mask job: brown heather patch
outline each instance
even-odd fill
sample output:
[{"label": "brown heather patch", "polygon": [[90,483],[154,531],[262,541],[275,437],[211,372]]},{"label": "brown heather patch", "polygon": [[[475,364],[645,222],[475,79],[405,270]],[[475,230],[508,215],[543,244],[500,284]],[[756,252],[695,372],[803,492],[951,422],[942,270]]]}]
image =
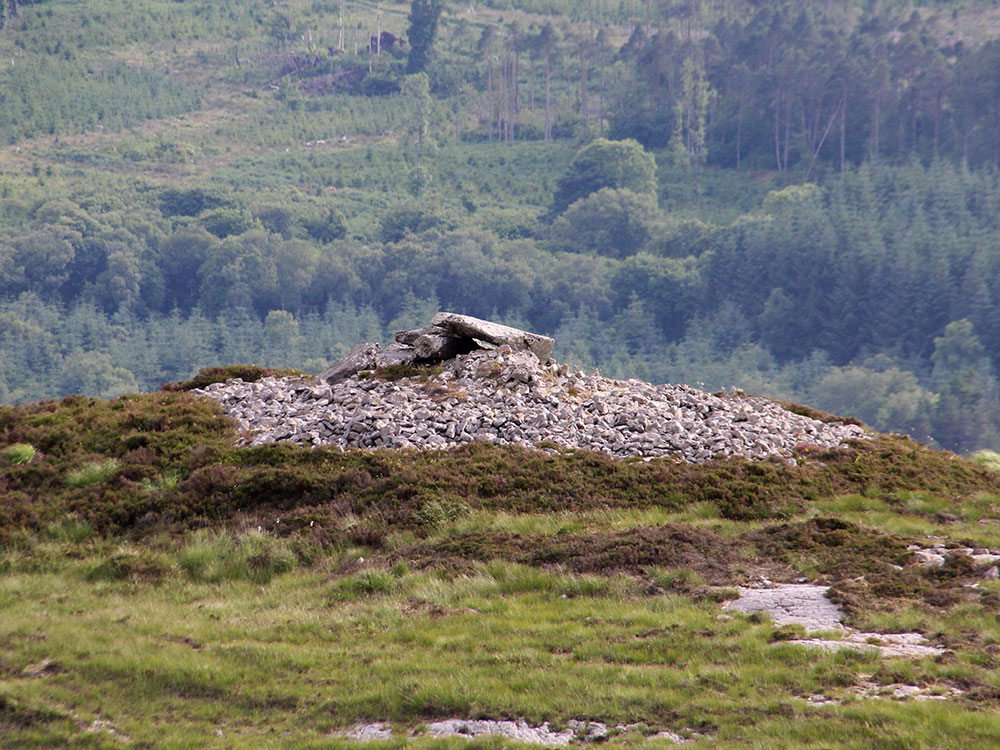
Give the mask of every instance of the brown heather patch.
[{"label": "brown heather patch", "polygon": [[463,567],[464,563],[503,560],[535,566],[560,566],[577,573],[624,573],[641,575],[654,566],[692,569],[711,585],[736,585],[758,575],[786,581],[798,577],[797,565],[814,566],[824,578],[837,578],[882,573],[891,562],[906,561],[908,538],[888,535],[835,519],[825,518],[769,526],[732,537],[707,528],[676,524],[611,533],[583,534],[530,535],[490,532],[468,532],[430,543],[419,542],[397,553],[419,567],[442,564],[448,567]]},{"label": "brown heather patch", "polygon": [[865,428],[866,426],[863,422],[853,417],[845,417],[836,415],[804,405],[778,399],[770,399],[786,410],[798,415],[803,416],[825,423],[834,423],[838,422],[858,426]]},{"label": "brown heather patch", "polygon": [[[436,567],[455,572],[468,572],[478,564],[499,560],[532,566],[562,569],[578,574],[623,574],[645,577],[655,573],[657,568],[692,571],[709,587],[745,585],[760,575],[777,582],[795,582],[805,568],[813,573],[810,579],[831,584],[831,598],[845,607],[849,619],[875,611],[892,611],[916,604],[929,610],[945,610],[960,602],[980,601],[987,606],[996,605],[997,595],[966,586],[977,578],[962,557],[942,568],[925,569],[910,564],[907,548],[914,538],[877,532],[836,518],[820,518],[775,524],[734,536],[721,534],[709,528],[675,524],[611,533],[538,535],[497,532],[466,532],[430,542],[419,542],[398,550],[389,560],[404,560],[416,568]],[[712,588],[702,588],[679,576],[670,587],[694,595],[712,595]],[[648,593],[661,593],[661,589],[653,585]]]},{"label": "brown heather patch", "polygon": [[203,368],[191,380],[161,384],[161,390],[170,392],[187,391],[226,381],[232,379],[239,378],[246,382],[255,382],[267,377],[311,377],[305,373],[292,369],[277,369],[252,365],[235,365],[231,366]]},{"label": "brown heather patch", "polygon": [[[155,508],[155,494],[142,490],[142,483],[172,472],[182,476],[217,460],[235,444],[236,435],[233,424],[214,403],[179,392],[126,396],[108,402],[74,395],[65,399],[17,407],[0,407],[0,443],[24,442],[35,446],[39,453],[31,463],[0,467],[0,542],[23,532],[33,532],[73,512],[103,534],[128,531]],[[109,479],[82,487],[69,487],[65,477],[86,463],[114,458],[119,462],[119,468]]]},{"label": "brown heather patch", "polygon": [[[695,465],[666,460],[621,460],[585,451],[544,452],[520,448],[473,444],[447,451],[341,451],[280,444],[236,449],[236,431],[214,402],[179,392],[159,392],[107,401],[78,397],[28,406],[0,408],[0,446],[27,442],[39,451],[31,463],[0,466],[0,537],[35,531],[73,512],[100,534],[130,533],[135,535],[219,525],[257,524],[288,534],[303,530],[328,542],[378,543],[393,530],[408,529],[419,535],[467,508],[523,513],[578,512],[615,508],[680,510],[694,503],[712,504],[726,520],[788,520],[814,500],[844,494],[885,495],[891,499],[898,490],[918,490],[951,499],[985,491],[1000,494],[1000,477],[952,454],[931,451],[901,436],[882,436],[811,456],[792,468],[779,461],[726,460]],[[68,487],[65,476],[85,464],[117,459],[115,474],[85,487]]]}]

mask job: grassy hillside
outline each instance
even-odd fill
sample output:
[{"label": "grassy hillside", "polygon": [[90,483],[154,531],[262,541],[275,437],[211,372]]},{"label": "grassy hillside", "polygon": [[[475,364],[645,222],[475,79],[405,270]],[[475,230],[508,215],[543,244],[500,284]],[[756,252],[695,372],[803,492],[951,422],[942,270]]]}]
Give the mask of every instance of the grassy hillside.
[{"label": "grassy hillside", "polygon": [[[679,732],[698,748],[963,748],[1000,742],[996,661],[1000,586],[968,558],[955,557],[938,569],[914,564],[908,545],[1000,548],[1000,475],[953,454],[934,452],[901,437],[883,436],[822,455],[799,454],[797,464],[733,461],[688,465],[664,461],[620,461],[573,451],[552,454],[476,445],[448,452],[338,452],[290,446],[236,447],[237,433],[213,403],[177,390],[105,401],[80,397],[0,410],[0,726],[5,748],[119,747],[127,736],[135,747],[353,747],[341,734],[358,722],[392,721],[396,735],[375,747],[464,747],[465,740],[431,739],[420,728],[437,719],[509,718],[561,728],[574,718],[630,726],[606,740],[618,746],[671,746],[657,731]],[[828,584],[852,626],[873,633],[916,632],[945,649],[937,657],[889,658],[864,650],[817,651],[784,642],[801,631],[757,615],[722,614],[720,605],[761,575],[778,582],[804,580]],[[899,685],[915,686],[938,700],[897,700],[890,696]],[[475,740],[476,746],[501,747],[517,743],[496,738]]]},{"label": "grassy hillside", "polygon": [[[411,2],[222,0],[216,2],[43,0],[0,4],[0,343],[0,403],[23,403],[77,393],[106,397],[155,389],[162,380],[188,378],[200,368],[240,361],[316,372],[360,340],[386,339],[438,309],[453,309],[556,335],[559,359],[621,377],[736,387],[858,415],[874,426],[961,452],[1000,447],[1000,320],[1000,263],[990,250],[1000,241],[996,95],[997,9],[989,2],[678,2],[537,0],[444,5],[426,71],[408,76],[410,43],[368,54],[370,33],[408,37]],[[626,187],[593,198],[565,187],[574,158],[599,138],[638,139],[655,165],[655,179],[636,194]]]}]

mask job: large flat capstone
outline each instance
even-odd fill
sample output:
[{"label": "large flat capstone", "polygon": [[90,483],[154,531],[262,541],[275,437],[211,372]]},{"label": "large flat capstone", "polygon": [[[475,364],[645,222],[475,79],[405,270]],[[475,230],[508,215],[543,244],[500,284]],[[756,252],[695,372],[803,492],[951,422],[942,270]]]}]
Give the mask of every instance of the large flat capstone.
[{"label": "large flat capstone", "polygon": [[515,351],[527,350],[532,352],[543,364],[550,356],[555,342],[552,338],[469,316],[448,312],[440,312],[432,318],[431,326],[445,331],[452,336],[470,338],[488,342],[497,346],[508,345]]}]

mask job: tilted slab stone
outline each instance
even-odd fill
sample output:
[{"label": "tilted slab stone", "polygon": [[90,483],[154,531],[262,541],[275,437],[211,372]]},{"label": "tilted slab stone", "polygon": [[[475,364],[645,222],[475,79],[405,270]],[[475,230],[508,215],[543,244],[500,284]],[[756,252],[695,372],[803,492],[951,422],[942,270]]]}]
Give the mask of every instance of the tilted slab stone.
[{"label": "tilted slab stone", "polygon": [[431,325],[422,328],[410,329],[396,332],[394,338],[397,343],[408,346],[413,346],[420,337],[426,335],[431,335],[444,336],[449,335],[447,330]]},{"label": "tilted slab stone", "polygon": [[334,363],[320,376],[320,380],[332,385],[347,379],[363,370],[374,370],[377,365],[377,358],[381,350],[380,344],[372,342],[360,344],[354,347],[346,356]]},{"label": "tilted slab stone", "polygon": [[382,367],[406,365],[411,365],[417,362],[418,356],[413,347],[404,345],[397,343],[393,343],[376,357],[376,363],[378,367]]},{"label": "tilted slab stone", "polygon": [[486,341],[498,346],[507,345],[514,351],[529,350],[543,363],[550,357],[554,343],[554,339],[511,327],[456,313],[442,312],[434,316],[430,325],[443,329],[453,335],[462,336]]}]

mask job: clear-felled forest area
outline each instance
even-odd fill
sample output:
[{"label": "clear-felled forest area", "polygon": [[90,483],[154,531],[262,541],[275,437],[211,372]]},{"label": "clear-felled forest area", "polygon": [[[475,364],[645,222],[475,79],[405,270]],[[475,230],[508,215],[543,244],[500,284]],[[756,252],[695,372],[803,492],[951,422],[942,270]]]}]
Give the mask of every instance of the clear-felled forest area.
[{"label": "clear-felled forest area", "polygon": [[440,308],[495,319],[556,337],[555,358],[605,374],[790,398],[960,452],[1000,447],[1000,9],[987,0],[905,2],[901,0],[523,0],[376,2],[372,0],[90,0],[0,1],[0,404],[82,393],[110,397],[185,378],[203,366],[242,363],[318,370],[361,340],[388,340],[396,329],[423,324]]}]

